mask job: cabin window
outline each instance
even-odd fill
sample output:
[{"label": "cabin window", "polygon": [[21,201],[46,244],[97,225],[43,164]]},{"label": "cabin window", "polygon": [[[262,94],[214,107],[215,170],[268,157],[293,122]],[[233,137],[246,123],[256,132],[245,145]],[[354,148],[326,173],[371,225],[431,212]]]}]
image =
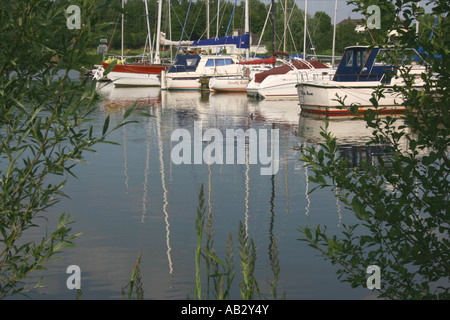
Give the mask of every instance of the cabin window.
[{"label": "cabin window", "polygon": [[348,51],[346,54],[346,66],[348,67],[352,67],[353,65],[353,51]]},{"label": "cabin window", "polygon": [[422,64],[422,62],[421,58],[418,53],[414,50],[410,49],[407,49],[402,51],[397,54],[397,62],[402,65],[411,65]]},{"label": "cabin window", "polygon": [[229,65],[233,64],[233,60],[232,59],[224,58],[226,59],[220,58],[218,59],[208,59],[205,66],[207,67],[222,66]]},{"label": "cabin window", "polygon": [[195,66],[197,61],[197,59],[193,58],[189,59],[186,59],[186,65],[189,66]]},{"label": "cabin window", "polygon": [[357,67],[361,67],[365,62],[366,56],[366,50],[362,50],[364,51],[357,52]]},{"label": "cabin window", "polygon": [[377,55],[375,59],[374,65],[377,66],[383,66],[387,64],[389,56],[387,52],[384,50],[380,50]]},{"label": "cabin window", "polygon": [[225,59],[217,59],[216,62],[216,66],[224,66],[225,64]]}]

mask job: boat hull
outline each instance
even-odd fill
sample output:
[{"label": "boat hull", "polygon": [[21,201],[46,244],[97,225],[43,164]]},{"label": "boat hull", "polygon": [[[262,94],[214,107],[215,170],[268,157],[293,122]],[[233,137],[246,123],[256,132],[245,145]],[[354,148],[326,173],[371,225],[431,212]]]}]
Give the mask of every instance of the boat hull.
[{"label": "boat hull", "polygon": [[226,92],[246,92],[246,89],[249,82],[249,78],[239,77],[212,77],[209,81],[209,87],[211,91]]},{"label": "boat hull", "polygon": [[[160,75],[163,70],[165,70],[165,67],[161,65],[131,65],[116,65],[113,69],[107,76],[114,84],[116,86],[160,86]],[[106,69],[109,64],[103,63],[103,68]]]},{"label": "boat hull", "polygon": [[138,74],[134,73],[116,72],[112,71],[108,74],[108,78],[113,82],[115,86],[160,86],[160,82],[159,75],[155,74]]},{"label": "boat hull", "polygon": [[[383,95],[385,96],[379,99],[377,108],[374,107],[370,99],[372,98],[374,92],[379,85],[379,81],[372,84],[366,83],[343,83],[341,82],[337,84],[331,83],[298,83],[297,88],[298,99],[300,103],[301,111],[320,115],[339,116],[346,116],[351,115],[350,106],[354,105],[358,106],[358,113],[361,114],[370,109],[375,111],[380,114],[395,114],[402,113],[406,110],[403,104],[403,95],[393,91],[391,87],[386,86]],[[339,100],[343,101],[346,107],[343,107]]]},{"label": "boat hull", "polygon": [[297,81],[288,81],[284,80],[284,81],[271,85],[266,84],[263,86],[260,84],[253,81],[249,83],[246,90],[249,96],[270,100],[294,100],[298,99],[296,87]]},{"label": "boat hull", "polygon": [[270,75],[261,82],[257,82],[256,78],[251,81],[247,87],[247,93],[251,96],[257,96],[255,97],[271,100],[298,100],[298,94],[296,86],[299,83],[315,81],[316,79],[322,80],[331,78],[336,70],[332,69],[313,69],[309,70],[301,69],[297,70],[292,70],[284,74],[278,74]]}]

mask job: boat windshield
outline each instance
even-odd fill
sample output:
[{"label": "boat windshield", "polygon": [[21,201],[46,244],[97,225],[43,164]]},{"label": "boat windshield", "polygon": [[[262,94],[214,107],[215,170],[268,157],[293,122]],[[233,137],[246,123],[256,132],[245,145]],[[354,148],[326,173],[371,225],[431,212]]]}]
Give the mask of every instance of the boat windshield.
[{"label": "boat windshield", "polygon": [[375,61],[375,65],[382,66],[389,65],[418,65],[422,64],[422,59],[415,49],[411,49],[391,50],[381,49],[377,55]]}]

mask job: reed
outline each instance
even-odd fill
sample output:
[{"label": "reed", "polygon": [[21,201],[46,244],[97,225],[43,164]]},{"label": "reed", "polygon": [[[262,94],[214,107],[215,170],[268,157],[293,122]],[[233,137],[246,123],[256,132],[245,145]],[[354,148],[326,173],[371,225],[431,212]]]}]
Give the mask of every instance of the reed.
[{"label": "reed", "polygon": [[[139,266],[140,264],[141,259],[142,255],[142,252],[139,254],[132,271],[131,278],[129,282],[126,286],[122,288],[122,298],[128,300],[132,300],[133,298],[133,291],[135,292],[136,296],[135,295],[136,300],[143,300],[144,298],[144,293],[142,280]],[[125,291],[128,286],[128,291],[126,295],[125,296]]]},{"label": "reed", "polygon": [[[219,258],[213,246],[215,232],[212,222],[212,212],[210,211],[207,218],[204,195],[202,184],[199,194],[199,201],[195,225],[197,236],[197,246],[195,254],[196,277],[194,298],[197,300],[210,299],[211,295],[218,300],[223,300],[230,299],[231,290],[236,273],[236,267],[234,263],[234,244],[231,232],[228,236],[224,259]],[[239,222],[238,237],[239,245],[238,247],[242,280],[239,284],[240,296],[242,300],[250,300],[256,298],[263,299],[255,274],[255,269],[257,257],[255,244],[248,236],[245,228],[241,221]],[[277,289],[278,277],[280,270],[278,256],[278,250],[275,239],[272,239],[273,243],[271,250],[271,269],[273,273],[273,280],[269,282],[271,289],[271,295],[275,300],[277,297]],[[202,258],[205,264],[206,281],[205,296],[202,296],[202,289],[201,266]],[[203,244],[204,235],[206,240],[204,247]]]}]

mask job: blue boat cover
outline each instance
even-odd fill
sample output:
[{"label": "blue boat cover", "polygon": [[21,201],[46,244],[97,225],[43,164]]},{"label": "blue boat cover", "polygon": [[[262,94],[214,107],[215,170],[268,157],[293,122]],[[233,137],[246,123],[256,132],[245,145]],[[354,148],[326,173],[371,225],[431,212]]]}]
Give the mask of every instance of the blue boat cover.
[{"label": "blue boat cover", "polygon": [[200,47],[211,46],[215,46],[234,45],[238,48],[245,48],[243,49],[249,48],[249,33],[247,33],[241,36],[229,36],[217,38],[206,39],[200,40],[196,40],[193,42],[193,46]]},{"label": "blue boat cover", "polygon": [[193,54],[195,55],[182,55],[178,56],[174,65],[173,65],[169,68],[169,72],[190,72],[195,71],[199,62],[201,58],[198,54]]}]

